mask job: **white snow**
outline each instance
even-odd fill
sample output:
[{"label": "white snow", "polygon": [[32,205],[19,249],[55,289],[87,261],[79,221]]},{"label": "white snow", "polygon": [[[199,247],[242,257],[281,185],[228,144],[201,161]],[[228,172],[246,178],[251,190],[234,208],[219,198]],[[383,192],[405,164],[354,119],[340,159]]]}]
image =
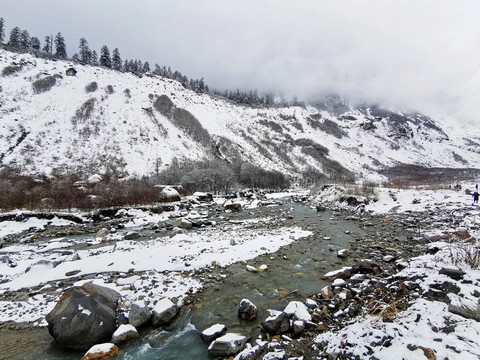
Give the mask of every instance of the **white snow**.
[{"label": "white snow", "polygon": [[85,354],[85,355],[90,354],[104,353],[108,353],[115,345],[112,343],[105,343],[101,344],[97,344],[91,347]]}]

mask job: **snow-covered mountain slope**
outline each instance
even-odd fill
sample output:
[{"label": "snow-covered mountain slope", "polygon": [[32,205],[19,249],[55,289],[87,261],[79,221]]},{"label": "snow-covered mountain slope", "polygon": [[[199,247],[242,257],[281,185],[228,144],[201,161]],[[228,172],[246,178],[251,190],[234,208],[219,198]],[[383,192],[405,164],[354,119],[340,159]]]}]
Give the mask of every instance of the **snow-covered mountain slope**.
[{"label": "snow-covered mountain slope", "polygon": [[174,159],[197,159],[219,157],[232,161],[247,161],[268,169],[275,169],[290,174],[298,174],[311,167],[331,176],[341,177],[353,174],[358,178],[379,179],[378,170],[401,163],[443,167],[478,167],[480,163],[480,131],[447,135],[435,122],[420,114],[403,114],[369,106],[353,109],[338,115],[312,107],[297,107],[262,109],[244,107],[216,98],[184,89],[178,82],[153,75],[139,77],[97,67],[74,65],[76,76],[66,76],[66,70],[73,66],[69,62],[39,59],[27,54],[16,54],[0,50],[0,161],[2,165],[17,166],[25,173],[82,172],[86,174],[105,171],[111,169],[124,170],[133,175],[148,175],[155,171],[157,164],[164,168]]}]

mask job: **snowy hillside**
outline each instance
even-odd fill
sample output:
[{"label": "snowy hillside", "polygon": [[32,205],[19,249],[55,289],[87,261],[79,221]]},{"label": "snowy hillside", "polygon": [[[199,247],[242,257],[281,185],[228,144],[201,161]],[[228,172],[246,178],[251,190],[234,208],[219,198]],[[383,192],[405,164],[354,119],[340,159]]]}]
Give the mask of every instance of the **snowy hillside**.
[{"label": "snowy hillside", "polygon": [[308,168],[314,168],[330,176],[346,176],[353,173],[357,178],[376,180],[380,177],[376,171],[401,163],[438,167],[480,167],[480,131],[448,135],[433,121],[419,114],[402,114],[367,106],[337,114],[311,107],[297,107],[266,109],[249,108],[184,89],[178,82],[152,75],[139,77],[97,67],[75,65],[76,76],[67,76],[65,71],[74,65],[67,62],[44,60],[25,54],[15,54],[1,50],[0,55],[0,162],[4,165],[17,166],[25,173],[46,173],[70,171],[81,171],[86,174],[115,169],[125,170],[134,175],[153,174],[158,163],[163,169],[175,158],[202,159],[216,156],[230,160],[247,161],[268,169],[275,169],[290,174],[298,174]]}]

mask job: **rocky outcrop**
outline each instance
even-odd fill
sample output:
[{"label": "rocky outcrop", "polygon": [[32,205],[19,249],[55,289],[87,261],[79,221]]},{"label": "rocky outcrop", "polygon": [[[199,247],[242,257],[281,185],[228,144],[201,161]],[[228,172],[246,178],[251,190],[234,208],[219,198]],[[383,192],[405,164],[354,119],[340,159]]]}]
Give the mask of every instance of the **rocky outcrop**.
[{"label": "rocky outcrop", "polygon": [[117,327],[116,324],[117,304],[121,296],[115,291],[105,287],[89,283],[87,283],[79,287],[73,287],[66,290],[52,311],[45,317],[48,324],[48,330],[59,346],[66,349],[83,350],[90,348],[93,345],[110,340]]}]

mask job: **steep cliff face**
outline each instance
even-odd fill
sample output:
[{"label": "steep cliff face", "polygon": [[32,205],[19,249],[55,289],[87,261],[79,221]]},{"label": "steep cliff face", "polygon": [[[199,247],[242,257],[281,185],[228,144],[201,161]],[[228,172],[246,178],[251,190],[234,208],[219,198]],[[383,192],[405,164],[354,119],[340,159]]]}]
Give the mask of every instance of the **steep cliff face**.
[{"label": "steep cliff face", "polygon": [[365,178],[380,178],[379,170],[399,163],[443,167],[477,167],[480,162],[480,138],[471,133],[452,136],[431,119],[420,114],[406,114],[390,111],[374,106],[364,106],[357,108],[320,104],[316,106],[261,109],[240,106],[221,99],[187,90],[175,81],[152,75],[140,77],[95,67],[75,65],[76,76],[68,76],[65,71],[72,67],[72,63],[39,59],[26,54],[15,54],[1,50],[0,55],[0,158],[1,164],[18,167],[25,173],[45,173],[69,171],[100,172],[110,169],[119,169],[134,175],[147,175],[171,163],[173,158],[196,160],[217,157],[230,161],[246,161],[267,169],[273,169],[294,175],[311,168],[330,176],[349,174]]}]

